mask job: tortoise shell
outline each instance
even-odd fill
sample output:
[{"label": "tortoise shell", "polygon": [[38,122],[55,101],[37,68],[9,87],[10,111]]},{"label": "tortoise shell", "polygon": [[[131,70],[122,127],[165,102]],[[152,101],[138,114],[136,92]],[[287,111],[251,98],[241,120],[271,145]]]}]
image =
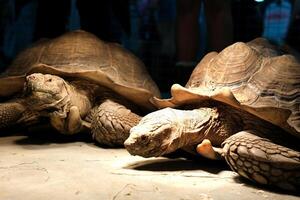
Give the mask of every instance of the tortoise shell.
[{"label": "tortoise shell", "polygon": [[174,84],[171,89],[172,98],[163,100],[155,98],[151,99],[158,108],[169,107],[175,107],[180,105],[193,103],[205,100],[216,100],[230,105],[236,108],[244,110],[274,124],[299,137],[300,135],[300,65],[294,57],[290,55],[279,55],[279,52],[264,40],[260,39],[256,39],[248,43],[238,42],[226,48],[219,53],[213,52],[206,55],[196,67],[192,73],[185,87],[183,87],[178,84]]},{"label": "tortoise shell", "polygon": [[84,31],[79,30],[77,31],[69,32],[52,40],[42,41],[36,44],[20,53],[9,67],[0,77],[0,96],[8,96],[22,90],[26,75],[38,72],[52,74],[68,78],[78,78],[85,79],[109,88],[121,95],[131,100],[135,103],[143,107],[152,109],[154,107],[149,102],[149,98],[155,96],[159,97],[160,93],[158,88],[148,73],[144,65],[138,58],[128,51],[117,44],[102,41],[92,34]]}]

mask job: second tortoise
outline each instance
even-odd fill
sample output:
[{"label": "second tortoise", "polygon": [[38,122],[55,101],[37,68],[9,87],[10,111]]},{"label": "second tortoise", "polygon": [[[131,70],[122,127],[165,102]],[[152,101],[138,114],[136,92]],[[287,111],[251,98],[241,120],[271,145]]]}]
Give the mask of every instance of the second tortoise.
[{"label": "second tortoise", "polygon": [[229,166],[240,175],[257,183],[276,186],[283,189],[295,191],[300,188],[300,149],[299,145],[300,127],[300,65],[292,55],[277,55],[276,51],[263,40],[259,39],[246,43],[238,42],[226,48],[219,53],[211,52],[204,57],[194,70],[185,87],[176,84],[171,87],[172,99],[153,99],[156,105],[162,109],[146,115],[130,132],[130,136],[125,142],[125,146],[132,155],[140,155],[145,157],[160,156],[174,151],[179,148],[185,148],[193,145],[201,155],[213,159],[225,158]]}]

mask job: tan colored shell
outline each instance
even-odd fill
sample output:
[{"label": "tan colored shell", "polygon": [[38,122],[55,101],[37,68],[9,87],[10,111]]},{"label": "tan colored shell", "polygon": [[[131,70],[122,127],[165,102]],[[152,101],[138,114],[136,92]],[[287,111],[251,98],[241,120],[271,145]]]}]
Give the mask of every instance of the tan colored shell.
[{"label": "tan colored shell", "polygon": [[195,68],[185,88],[177,84],[173,85],[171,89],[172,98],[164,100],[154,98],[153,101],[158,107],[175,107],[179,105],[197,102],[207,99],[213,99],[247,111],[259,117],[283,128],[291,133],[300,137],[300,65],[293,56],[289,55],[276,56],[276,51],[264,41],[260,40],[255,40],[248,43],[238,42],[226,48],[219,53],[213,52],[207,54]]},{"label": "tan colored shell", "polygon": [[158,88],[149,75],[143,63],[131,53],[117,44],[109,43],[102,41],[95,36],[85,31],[72,31],[52,40],[41,42],[26,50],[21,53],[7,70],[0,78],[0,96],[8,96],[21,90],[23,86],[25,76],[32,73],[36,72],[53,74],[65,77],[83,78],[110,88],[121,95],[131,100],[141,106],[152,108],[149,98],[160,95]]}]

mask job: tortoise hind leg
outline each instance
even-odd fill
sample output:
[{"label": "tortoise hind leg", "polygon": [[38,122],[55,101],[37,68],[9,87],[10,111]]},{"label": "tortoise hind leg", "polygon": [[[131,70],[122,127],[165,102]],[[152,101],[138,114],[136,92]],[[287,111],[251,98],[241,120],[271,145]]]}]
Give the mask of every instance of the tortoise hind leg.
[{"label": "tortoise hind leg", "polygon": [[249,131],[241,131],[225,140],[222,145],[225,159],[232,169],[242,176],[253,181],[263,184],[273,185],[286,190],[297,190],[300,186],[300,152],[274,143],[267,139],[257,136],[253,130]]},{"label": "tortoise hind leg", "polygon": [[129,137],[129,133],[130,129],[134,126],[140,121],[141,117],[126,106],[122,104],[118,103],[118,101],[107,99],[98,106],[94,107],[91,112],[86,121],[90,121],[91,125],[91,131],[94,139],[101,144],[112,146],[122,146],[125,140]]}]

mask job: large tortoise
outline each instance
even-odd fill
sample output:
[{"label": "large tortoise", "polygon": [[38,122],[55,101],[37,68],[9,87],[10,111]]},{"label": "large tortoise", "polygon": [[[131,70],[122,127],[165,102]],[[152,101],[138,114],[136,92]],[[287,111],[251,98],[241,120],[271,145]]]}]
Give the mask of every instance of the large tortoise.
[{"label": "large tortoise", "polygon": [[[155,98],[153,100],[157,106],[164,109],[151,113],[142,118],[139,124],[131,129],[130,136],[125,142],[125,146],[131,154],[147,157],[158,156],[172,152],[179,148],[198,145],[195,149],[204,156],[212,159],[225,158],[230,167],[240,175],[261,184],[274,185],[287,190],[296,190],[300,188],[300,147],[299,143],[300,131],[300,65],[292,55],[279,55],[264,39],[258,39],[247,43],[238,42],[226,48],[219,53],[213,52],[206,55],[196,67],[185,87],[175,84],[171,88],[172,98],[163,100]],[[178,107],[176,109],[165,107]]]},{"label": "large tortoise", "polygon": [[51,40],[41,41],[20,53],[0,78],[0,96],[5,97],[8,101],[0,104],[0,126],[5,127],[20,124],[28,125],[38,122],[41,117],[49,117],[52,125],[59,131],[66,134],[73,134],[89,128],[98,142],[109,145],[121,145],[128,136],[130,128],[138,122],[140,118],[138,115],[156,108],[148,101],[151,97],[160,95],[158,88],[148,73],[143,63],[131,53],[117,44],[102,41],[92,34],[84,31],[79,30],[70,32]]}]

